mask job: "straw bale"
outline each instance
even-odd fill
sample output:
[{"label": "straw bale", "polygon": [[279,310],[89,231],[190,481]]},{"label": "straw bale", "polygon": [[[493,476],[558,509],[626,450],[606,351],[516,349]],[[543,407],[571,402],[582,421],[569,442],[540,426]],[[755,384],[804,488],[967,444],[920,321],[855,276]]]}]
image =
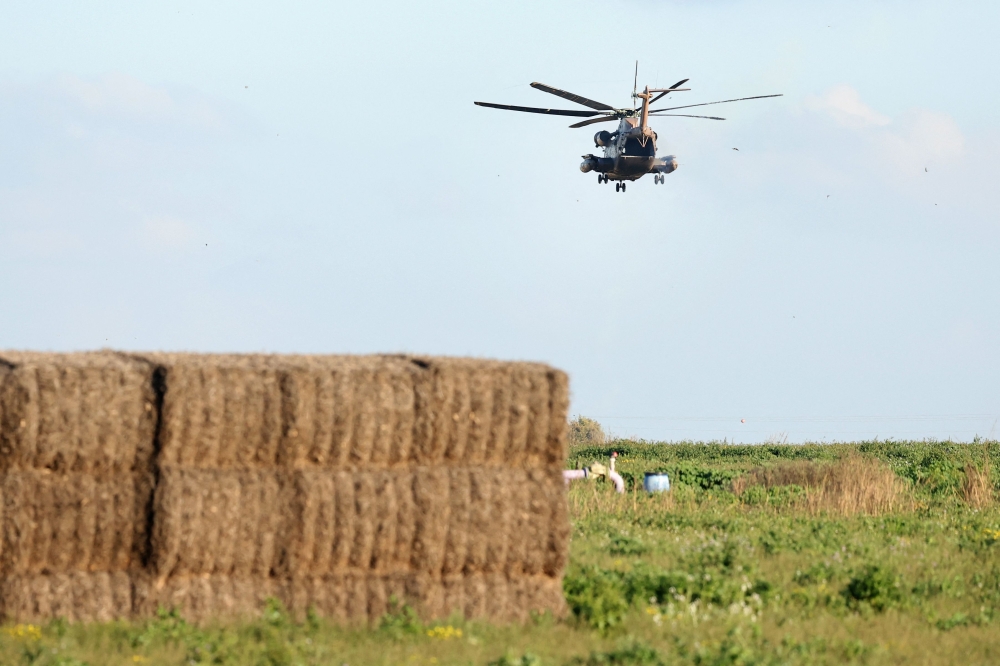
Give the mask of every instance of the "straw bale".
[{"label": "straw bale", "polygon": [[504,571],[508,557],[509,540],[515,538],[513,534],[515,505],[513,495],[516,483],[510,483],[507,478],[513,473],[512,469],[500,473],[490,474],[492,490],[489,497],[490,512],[490,529],[487,533],[487,539],[484,571],[488,573],[496,573]]},{"label": "straw bale", "polygon": [[456,612],[496,619],[519,619],[536,606],[559,611],[559,587],[570,536],[560,469],[565,456],[565,414],[569,398],[565,375],[542,365],[442,358],[156,354],[140,357],[101,353],[77,355],[0,354],[0,591],[0,612],[19,617],[35,614],[83,619],[150,614],[159,606],[173,606],[192,619],[255,612],[269,595],[279,597],[297,614],[314,605],[319,612],[343,620],[375,619],[389,609],[391,596],[408,601],[429,618]]},{"label": "straw bale", "polygon": [[497,377],[496,369],[494,364],[482,364],[473,371],[468,378],[469,386],[469,425],[465,452],[463,459],[467,465],[482,465],[486,460],[491,434],[490,429],[492,417],[494,392],[493,385]]},{"label": "straw bale", "polygon": [[550,469],[544,471],[548,478],[542,484],[550,509],[546,543],[547,547],[543,565],[544,574],[560,578],[567,564],[571,533],[565,484],[563,483],[561,469]]},{"label": "straw bale", "polygon": [[173,469],[162,470],[154,501],[155,523],[152,536],[152,570],[161,581],[169,576],[218,573],[240,576],[267,575],[279,566],[277,543],[286,511],[283,473],[279,471],[255,470],[233,470]]},{"label": "straw bale", "polygon": [[518,365],[513,368],[511,386],[511,397],[509,413],[509,423],[508,438],[506,444],[506,460],[519,466],[523,465],[527,461],[531,392],[531,370],[523,365]]},{"label": "straw bale", "polygon": [[413,489],[415,509],[414,516],[414,538],[411,553],[411,565],[414,571],[432,573],[441,571],[443,563],[449,519],[449,482],[447,469],[430,467],[416,469],[413,482]]},{"label": "straw bale", "polygon": [[152,380],[153,368],[148,364],[111,352],[68,354],[47,354],[27,352],[0,352],[0,364],[4,368],[0,391],[0,470],[44,468],[59,472],[71,471],[98,474],[147,470],[152,448],[156,398]]},{"label": "straw bale", "polygon": [[411,363],[395,365],[391,383],[393,391],[394,402],[392,435],[390,464],[407,464],[411,461],[413,454],[413,442],[416,418],[415,407],[414,376],[418,368]]},{"label": "straw bale", "polygon": [[468,468],[454,468],[449,471],[448,479],[449,503],[449,517],[444,556],[441,570],[444,575],[461,573],[465,568],[468,546],[469,519],[471,499],[471,486]]},{"label": "straw bale", "polygon": [[[375,496],[374,517],[374,530],[369,568],[373,571],[391,571],[395,562],[395,553],[397,542],[396,534],[398,522],[396,479],[400,473],[382,471],[373,474]],[[403,473],[406,478],[410,475]]]},{"label": "straw bale", "polygon": [[492,511],[493,476],[495,471],[483,468],[473,467],[468,470],[469,480],[468,519],[465,538],[466,542],[465,561],[463,569],[464,573],[480,573],[486,569],[490,536],[497,528]]},{"label": "straw bale", "polygon": [[145,357],[166,368],[168,378],[163,413],[161,462],[165,465],[210,467],[319,465],[327,468],[354,465],[367,468],[406,464],[475,464],[488,461],[519,465],[556,464],[565,457],[564,421],[568,402],[565,374],[539,364],[512,364],[464,359],[416,358],[401,356],[339,357],[264,356],[156,354]]},{"label": "straw bale", "polygon": [[527,509],[524,527],[524,554],[521,564],[523,572],[530,575],[542,573],[547,555],[550,532],[552,526],[551,516],[552,506],[548,495],[545,470],[532,469],[528,471],[525,483],[526,497],[521,509]]},{"label": "straw bale", "polygon": [[464,462],[468,443],[469,427],[471,423],[471,401],[469,368],[457,365],[450,371],[453,376],[451,400],[445,405],[444,413],[445,421],[451,419],[446,428],[447,436],[445,443],[444,458],[453,463],[459,463]]},{"label": "straw bale", "polygon": [[343,472],[334,473],[335,511],[334,539],[332,546],[332,555],[331,572],[344,572],[348,569],[354,538],[356,508],[354,496],[355,492],[354,482],[349,473]]},{"label": "straw bale", "polygon": [[417,506],[415,501],[414,484],[417,474],[407,469],[405,473],[399,474],[394,481],[396,518],[395,531],[395,543],[390,568],[396,571],[409,571],[413,555],[413,548],[416,536]]},{"label": "straw bale", "polygon": [[442,619],[459,612],[470,618],[481,618],[497,621],[524,621],[534,612],[550,612],[557,616],[566,614],[560,578],[545,576],[507,577],[501,574],[452,575],[439,578],[424,573],[364,575],[355,574],[295,577],[291,578],[251,576],[247,577],[222,575],[176,576],[153,586],[135,585],[133,605],[137,616],[149,616],[159,607],[176,609],[188,620],[199,621],[228,616],[246,616],[258,613],[270,597],[280,599],[295,617],[302,618],[311,609],[318,614],[343,623],[376,622],[396,604],[409,603],[425,620]]},{"label": "straw bale", "polygon": [[335,525],[335,496],[331,474],[297,471],[293,478],[291,503],[290,508],[293,524],[288,533],[287,549],[290,571],[302,574],[315,574],[317,569],[324,571],[329,571],[332,552],[333,532]]},{"label": "straw bale", "polygon": [[44,620],[61,617],[69,621],[106,621],[129,618],[132,614],[132,583],[128,574],[124,572],[83,572],[32,575],[14,575],[5,577],[0,584],[0,615],[6,621],[23,621]]},{"label": "straw bale", "polygon": [[450,399],[453,391],[452,377],[449,373],[443,372],[441,367],[428,360],[420,359],[415,362],[414,387],[414,434],[411,461],[416,464],[429,464],[441,459],[446,446],[445,433],[450,421],[450,416],[445,416],[443,407]]},{"label": "straw bale", "polygon": [[356,511],[354,537],[349,562],[350,568],[366,570],[370,567],[375,529],[375,519],[376,507],[375,484],[371,474],[355,474],[354,479],[354,494]]},{"label": "straw bale", "polygon": [[43,470],[16,470],[0,475],[0,496],[2,500],[2,539],[0,549],[0,575],[39,573],[45,571],[121,571],[138,562],[145,539],[146,520],[142,514],[137,515],[136,482],[132,474],[110,474],[97,481],[93,475],[81,473],[57,474]]},{"label": "straw bale", "polygon": [[512,469],[499,478],[507,494],[506,501],[510,503],[509,533],[507,537],[506,560],[503,566],[503,571],[509,576],[519,576],[525,571],[526,561],[529,545],[529,541],[534,535],[529,536],[532,515],[530,509],[533,500],[532,495],[532,489],[528,485],[528,478],[526,472],[520,469]]},{"label": "straw bale", "polygon": [[175,609],[185,618],[192,621],[202,621],[223,617],[235,617],[255,615],[263,608],[270,597],[284,601],[289,600],[289,580],[264,576],[199,575],[195,576],[173,576],[152,586],[146,594],[136,600],[136,616],[154,616],[159,608]]},{"label": "straw bale", "polygon": [[319,445],[320,450],[328,451],[325,456],[317,457],[316,461],[321,464],[325,463],[334,468],[341,468],[347,464],[351,448],[355,417],[355,400],[352,374],[350,365],[345,365],[331,370],[332,379],[328,387],[330,391],[324,392],[325,404],[329,407],[321,413],[329,413],[328,420],[321,423],[329,423],[329,440],[323,439]]}]

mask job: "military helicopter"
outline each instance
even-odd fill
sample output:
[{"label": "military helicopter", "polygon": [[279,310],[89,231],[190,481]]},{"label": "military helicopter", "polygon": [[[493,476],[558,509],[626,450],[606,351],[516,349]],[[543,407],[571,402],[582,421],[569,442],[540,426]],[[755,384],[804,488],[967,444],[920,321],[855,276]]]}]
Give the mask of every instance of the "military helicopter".
[{"label": "military helicopter", "polygon": [[[571,125],[570,128],[578,128],[601,122],[620,121],[616,132],[600,131],[594,135],[595,147],[603,148],[604,156],[585,155],[579,169],[584,173],[597,171],[599,183],[608,183],[610,179],[616,181],[616,191],[626,191],[626,181],[634,181],[649,173],[653,174],[655,184],[663,184],[665,176],[678,168],[677,158],[672,155],[661,158],[656,157],[656,145],[657,135],[648,124],[650,117],[680,117],[719,120],[726,120],[720,117],[669,113],[665,112],[702,106],[782,96],[781,93],[654,109],[650,108],[655,102],[672,93],[690,91],[690,88],[680,88],[690,79],[684,79],[667,88],[651,88],[647,85],[642,92],[637,92],[637,63],[632,97],[633,108],[618,108],[537,82],[530,83],[531,87],[593,109],[589,111],[528,107],[474,101],[477,106],[533,113],[591,118]],[[636,108],[635,101],[642,99],[641,108]]]}]

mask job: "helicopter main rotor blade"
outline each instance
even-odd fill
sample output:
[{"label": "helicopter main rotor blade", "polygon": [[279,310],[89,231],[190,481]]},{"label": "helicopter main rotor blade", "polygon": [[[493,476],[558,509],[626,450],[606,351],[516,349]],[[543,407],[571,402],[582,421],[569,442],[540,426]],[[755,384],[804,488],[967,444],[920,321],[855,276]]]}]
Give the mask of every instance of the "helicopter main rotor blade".
[{"label": "helicopter main rotor blade", "polygon": [[617,120],[620,118],[616,115],[611,115],[598,118],[594,118],[589,120],[583,121],[573,124],[568,127],[572,128],[578,128],[597,123]]},{"label": "helicopter main rotor blade", "polygon": [[534,88],[594,109],[602,111],[610,111],[615,110],[611,106],[565,91],[537,82],[533,82],[529,85]]},{"label": "helicopter main rotor blade", "polygon": [[662,92],[654,98],[650,100],[649,104],[651,105],[666,95],[670,94],[671,91],[678,88],[690,79],[683,79],[672,86],[667,90]]},{"label": "helicopter main rotor blade", "polygon": [[674,110],[709,105],[739,101],[768,98],[784,96],[781,94],[773,94],[771,95],[756,96],[750,97],[725,100],[707,103],[703,103],[671,107],[660,109],[652,110],[648,113],[657,113]]},{"label": "helicopter main rotor blade", "polygon": [[567,110],[517,106],[482,102],[475,101],[474,104],[480,106],[499,109],[542,114],[582,117],[589,117],[598,115],[598,112],[592,111]]},{"label": "helicopter main rotor blade", "polygon": [[679,117],[696,118],[718,120],[727,120],[721,117],[705,116],[694,115],[678,114],[661,114],[656,117]]}]

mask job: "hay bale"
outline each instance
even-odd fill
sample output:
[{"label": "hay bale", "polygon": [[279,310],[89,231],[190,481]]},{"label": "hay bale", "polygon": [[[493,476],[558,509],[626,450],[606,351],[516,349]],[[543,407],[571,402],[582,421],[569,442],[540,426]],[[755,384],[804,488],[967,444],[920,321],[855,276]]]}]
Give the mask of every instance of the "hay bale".
[{"label": "hay bale", "polygon": [[156,397],[152,382],[153,366],[113,352],[66,354],[47,354],[27,352],[0,352],[0,364],[4,369],[0,382],[0,472],[16,469],[45,468],[57,472],[78,472],[98,475],[130,471],[138,473],[147,472],[152,452]]},{"label": "hay bale", "polygon": [[133,588],[129,574],[122,572],[78,572],[67,573],[5,576],[0,584],[0,613],[6,620],[20,622],[49,620],[58,617],[71,621],[88,622],[104,622],[120,619],[132,617]]},{"label": "hay bale", "polygon": [[471,497],[471,482],[468,468],[454,468],[449,470],[447,481],[448,485],[448,516],[447,533],[441,571],[446,576],[462,573],[465,567],[468,548],[468,538]]},{"label": "hay bale", "polygon": [[103,352],[77,355],[0,354],[0,606],[4,616],[97,619],[152,614],[158,606],[175,607],[192,619],[257,612],[268,596],[276,596],[299,615],[310,607],[345,621],[378,619],[394,596],[414,604],[425,617],[442,617],[454,611],[495,619],[523,617],[532,603],[559,605],[537,590],[558,588],[569,538],[561,466],[565,456],[565,415],[568,397],[565,375],[542,365],[401,356],[296,356],[155,354],[132,356]]},{"label": "hay bale", "polygon": [[278,546],[287,513],[284,472],[272,470],[216,470],[168,468],[162,471],[154,500],[154,522],[150,566],[151,571],[160,582],[169,577],[218,573],[237,576],[267,576],[280,567],[280,551]]},{"label": "hay bale", "polygon": [[146,521],[137,513],[136,493],[144,484],[137,482],[132,474],[110,474],[97,481],[93,475],[78,473],[57,474],[43,470],[14,470],[0,476],[0,496],[2,500],[2,545],[0,549],[0,575],[39,573],[45,571],[125,571],[138,564],[144,544]]},{"label": "hay bale", "polygon": [[449,500],[449,477],[447,468],[421,467],[414,470],[413,489],[415,510],[414,515],[414,537],[411,552],[411,566],[413,571],[437,575],[442,570],[450,511]]}]

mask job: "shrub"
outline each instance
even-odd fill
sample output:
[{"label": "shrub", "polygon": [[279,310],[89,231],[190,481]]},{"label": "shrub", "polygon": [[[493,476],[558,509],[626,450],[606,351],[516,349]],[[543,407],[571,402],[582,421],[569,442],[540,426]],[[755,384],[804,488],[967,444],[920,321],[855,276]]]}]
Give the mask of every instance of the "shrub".
[{"label": "shrub", "polygon": [[900,584],[897,576],[890,570],[877,565],[867,565],[861,572],[852,577],[842,592],[850,607],[857,610],[865,603],[875,610],[881,612],[896,605],[901,601]]},{"label": "shrub", "polygon": [[612,555],[623,555],[627,556],[636,555],[641,555],[649,550],[642,541],[634,537],[623,534],[612,536],[609,551]]},{"label": "shrub", "polygon": [[573,446],[600,446],[604,444],[606,439],[605,433],[600,423],[595,420],[582,416],[576,416],[578,417],[569,423],[569,443]]},{"label": "shrub", "polygon": [[567,603],[573,614],[596,629],[607,630],[621,622],[629,607],[620,573],[591,566],[581,570],[576,574],[567,574],[564,579],[564,590]]}]

